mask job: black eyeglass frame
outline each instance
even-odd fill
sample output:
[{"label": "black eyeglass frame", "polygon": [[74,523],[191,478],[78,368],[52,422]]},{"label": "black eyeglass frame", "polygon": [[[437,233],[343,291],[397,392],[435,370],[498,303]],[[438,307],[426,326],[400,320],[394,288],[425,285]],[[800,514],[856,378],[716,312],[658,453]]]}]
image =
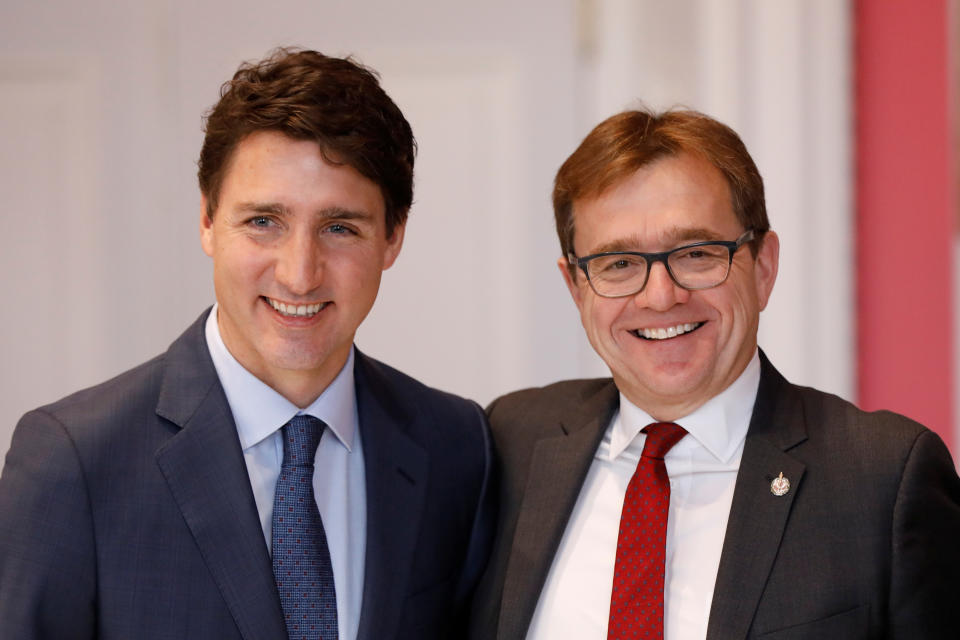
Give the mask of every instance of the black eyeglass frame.
[{"label": "black eyeglass frame", "polygon": [[[725,282],[729,274],[734,256],[741,246],[750,242],[755,239],[756,235],[752,229],[748,229],[738,238],[734,241],[705,241],[682,246],[663,252],[649,253],[629,251],[605,252],[579,257],[572,253],[568,255],[568,262],[580,268],[594,292],[601,297],[616,298],[634,295],[644,290],[654,263],[662,262],[672,281],[678,286],[687,290],[702,290],[716,287]],[[724,246],[729,252],[727,272],[723,279],[715,284],[702,287],[689,287],[680,283],[673,272],[668,261],[669,256],[677,252],[704,246]],[[632,292],[615,295],[604,294],[597,291],[591,278],[587,267],[590,261],[598,258],[618,255],[629,256],[635,256],[643,258],[646,264],[646,271],[644,280],[640,288]]]}]

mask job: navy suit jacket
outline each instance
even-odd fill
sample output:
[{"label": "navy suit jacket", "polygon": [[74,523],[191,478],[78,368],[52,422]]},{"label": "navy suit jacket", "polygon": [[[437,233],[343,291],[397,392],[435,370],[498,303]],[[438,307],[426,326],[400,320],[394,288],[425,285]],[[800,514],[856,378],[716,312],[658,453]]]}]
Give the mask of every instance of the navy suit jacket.
[{"label": "navy suit jacket", "polygon": [[[203,329],[206,312],[162,355],[103,384],[26,414],[16,428],[0,481],[0,639],[286,639],[281,606],[233,418],[207,349]],[[366,470],[367,534],[360,640],[449,638],[461,636],[464,609],[487,559],[495,516],[491,511],[491,448],[486,420],[477,404],[432,389],[358,352],[355,362],[356,391]]]},{"label": "navy suit jacket", "polygon": [[[960,482],[946,448],[937,435],[915,422],[889,412],[866,413],[835,396],[788,383],[761,353],[761,381],[739,468],[709,616],[707,640],[894,640],[954,640],[960,635]],[[500,525],[487,573],[476,593],[471,640],[521,640],[525,637],[555,555],[595,453],[620,399],[611,379],[569,381],[503,396],[487,408],[497,450],[502,460]],[[792,484],[785,496],[772,495],[771,482],[781,472]]]}]

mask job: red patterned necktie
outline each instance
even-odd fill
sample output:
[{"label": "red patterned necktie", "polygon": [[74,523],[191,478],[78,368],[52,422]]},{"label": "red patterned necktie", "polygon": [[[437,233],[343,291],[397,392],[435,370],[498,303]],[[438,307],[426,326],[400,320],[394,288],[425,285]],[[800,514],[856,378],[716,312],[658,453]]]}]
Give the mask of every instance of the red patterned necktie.
[{"label": "red patterned necktie", "polygon": [[618,538],[608,629],[608,640],[663,640],[664,557],[670,490],[664,456],[687,432],[681,427],[672,423],[654,423],[642,429],[647,435],[638,465],[628,485],[624,501]]}]

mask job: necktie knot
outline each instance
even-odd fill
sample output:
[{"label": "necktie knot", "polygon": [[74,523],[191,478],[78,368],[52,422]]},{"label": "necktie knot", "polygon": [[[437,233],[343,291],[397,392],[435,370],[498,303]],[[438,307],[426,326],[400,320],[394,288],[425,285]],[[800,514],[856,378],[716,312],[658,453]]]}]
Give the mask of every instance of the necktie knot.
[{"label": "necktie knot", "polygon": [[644,428],[643,431],[646,435],[642,456],[646,458],[663,459],[667,452],[685,436],[687,431],[675,423],[663,422],[653,423]]},{"label": "necktie knot", "polygon": [[313,465],[316,452],[325,426],[324,422],[315,417],[308,415],[297,415],[282,427],[283,449],[283,466],[296,466]]}]

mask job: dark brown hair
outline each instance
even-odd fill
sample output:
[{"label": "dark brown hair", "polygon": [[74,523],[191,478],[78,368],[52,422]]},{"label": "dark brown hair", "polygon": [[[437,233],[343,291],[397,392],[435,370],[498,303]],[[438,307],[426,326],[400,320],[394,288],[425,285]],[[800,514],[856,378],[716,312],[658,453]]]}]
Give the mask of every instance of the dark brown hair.
[{"label": "dark brown hair", "polygon": [[349,165],[380,187],[385,203],[386,230],[389,238],[396,226],[405,223],[413,195],[413,173],[416,145],[410,125],[396,105],[383,90],[374,71],[349,58],[328,57],[315,51],[279,48],[262,61],[242,64],[233,77],[221,87],[220,99],[205,117],[205,137],[198,164],[198,177],[201,191],[207,199],[207,216],[213,217],[222,184],[234,150],[247,135],[262,130],[274,130],[294,139],[315,141],[328,162]]},{"label": "dark brown hair", "polygon": [[[696,154],[715,166],[723,175],[729,185],[733,210],[745,229],[753,229],[758,239],[770,228],[765,206],[763,181],[755,164],[738,135],[726,125],[696,111],[674,110],[658,114],[648,111],[626,111],[610,117],[595,127],[560,168],[556,176],[553,197],[556,227],[564,257],[573,253],[574,227],[573,205],[576,201],[600,196],[604,191],[626,179],[642,167],[664,157],[687,153]],[[758,244],[756,240],[750,246],[755,255]]]}]

